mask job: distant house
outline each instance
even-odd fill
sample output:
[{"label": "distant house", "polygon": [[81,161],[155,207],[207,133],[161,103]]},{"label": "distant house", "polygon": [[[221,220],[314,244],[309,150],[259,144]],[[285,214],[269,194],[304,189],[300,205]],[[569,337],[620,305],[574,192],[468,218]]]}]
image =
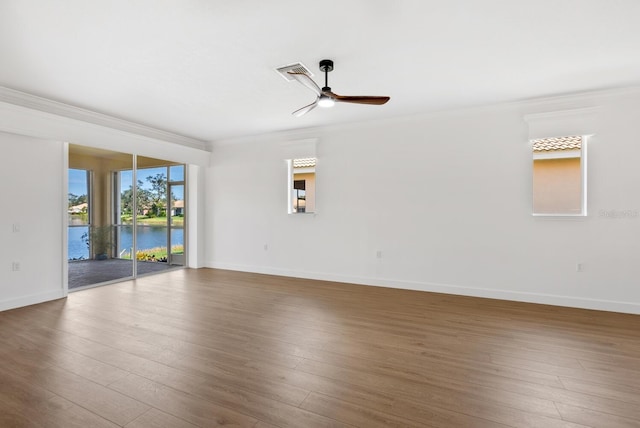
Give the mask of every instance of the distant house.
[{"label": "distant house", "polygon": [[68,213],[71,214],[75,214],[86,213],[88,210],[88,203],[85,202],[78,205],[72,206],[68,208]]},{"label": "distant house", "polygon": [[184,200],[177,200],[173,202],[173,206],[171,210],[171,216],[180,216],[184,215]]}]

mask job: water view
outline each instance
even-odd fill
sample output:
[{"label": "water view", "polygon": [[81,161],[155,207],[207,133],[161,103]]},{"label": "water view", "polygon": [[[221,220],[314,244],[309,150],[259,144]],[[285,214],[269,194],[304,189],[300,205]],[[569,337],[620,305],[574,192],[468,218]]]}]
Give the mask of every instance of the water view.
[{"label": "water view", "polygon": [[[138,226],[137,243],[137,248],[141,251],[161,247],[167,247],[167,226]],[[88,231],[88,226],[82,227],[68,227],[68,257],[70,260],[77,259],[89,259],[89,253],[86,242],[82,240],[82,235]],[[117,253],[120,254],[124,251],[126,255],[130,256],[133,245],[133,230],[132,226],[122,226],[118,228],[119,232],[119,237]],[[184,229],[171,229],[171,236],[172,245],[180,245],[184,244]]]}]

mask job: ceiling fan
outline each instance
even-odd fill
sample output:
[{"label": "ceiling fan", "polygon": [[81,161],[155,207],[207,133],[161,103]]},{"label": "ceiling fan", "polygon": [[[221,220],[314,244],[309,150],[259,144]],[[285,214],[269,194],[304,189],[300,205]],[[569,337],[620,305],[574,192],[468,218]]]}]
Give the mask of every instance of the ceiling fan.
[{"label": "ceiling fan", "polygon": [[300,83],[315,93],[317,97],[314,102],[293,112],[292,115],[299,117],[314,109],[316,106],[327,107],[333,106],[335,102],[343,102],[360,104],[381,105],[389,101],[390,97],[386,96],[345,96],[334,93],[328,85],[328,73],[334,69],[334,64],[332,60],[326,59],[320,61],[319,66],[320,70],[325,73],[325,85],[322,89],[312,80],[310,76],[305,73],[291,71],[287,72]]}]

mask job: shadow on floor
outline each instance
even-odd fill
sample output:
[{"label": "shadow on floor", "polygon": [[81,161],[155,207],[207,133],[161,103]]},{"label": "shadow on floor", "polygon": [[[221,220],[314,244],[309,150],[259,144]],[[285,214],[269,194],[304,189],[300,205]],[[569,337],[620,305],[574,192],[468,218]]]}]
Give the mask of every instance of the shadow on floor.
[{"label": "shadow on floor", "polygon": [[[133,264],[132,260],[114,259],[107,260],[91,260],[69,261],[68,266],[68,286],[69,290],[89,285],[131,277],[133,270]],[[182,268],[182,266],[176,266],[161,262],[152,262],[138,261],[137,266],[137,274],[141,275],[158,272],[166,271],[178,268]]]}]

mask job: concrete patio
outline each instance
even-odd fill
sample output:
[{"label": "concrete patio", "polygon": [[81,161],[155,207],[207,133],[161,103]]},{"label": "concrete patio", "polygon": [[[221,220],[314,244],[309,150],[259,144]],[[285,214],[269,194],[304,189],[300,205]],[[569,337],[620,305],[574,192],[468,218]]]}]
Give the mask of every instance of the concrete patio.
[{"label": "concrete patio", "polygon": [[[75,289],[86,286],[131,277],[133,273],[133,264],[131,260],[117,259],[110,259],[108,260],[89,260],[69,261],[68,266],[68,286],[69,290]],[[161,262],[155,262],[137,261],[137,272],[138,276],[182,268],[182,266],[171,265]]]}]

